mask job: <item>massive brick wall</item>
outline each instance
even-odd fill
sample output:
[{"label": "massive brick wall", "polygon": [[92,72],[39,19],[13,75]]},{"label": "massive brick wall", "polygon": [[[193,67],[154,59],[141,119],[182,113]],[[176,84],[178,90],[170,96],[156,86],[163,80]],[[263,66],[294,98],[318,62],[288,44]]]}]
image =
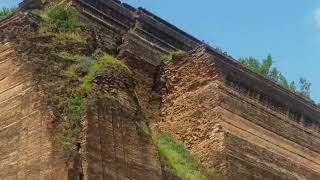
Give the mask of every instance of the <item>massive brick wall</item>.
[{"label": "massive brick wall", "polygon": [[66,160],[62,151],[61,151],[52,144],[51,137],[48,127],[50,120],[44,111],[41,110],[39,99],[38,90],[33,82],[30,70],[24,64],[20,64],[15,54],[14,49],[9,42],[0,42],[0,179],[52,179],[53,177],[59,179],[65,179],[67,174],[66,169]]},{"label": "massive brick wall", "polygon": [[[39,91],[33,81],[30,69],[15,56],[15,48],[10,26],[20,17],[18,12],[11,17],[0,20],[0,179],[166,179],[171,176],[161,168],[159,156],[150,139],[146,137],[136,125],[139,120],[145,120],[152,126],[171,133],[176,137],[182,140],[195,156],[207,167],[215,167],[227,179],[319,179],[320,165],[319,148],[320,144],[319,133],[319,111],[313,103],[284,89],[238,64],[230,57],[209,47],[196,48],[201,42],[144,9],[137,9],[114,0],[72,0],[72,5],[77,9],[79,17],[96,30],[92,32],[97,41],[95,45],[125,61],[133,73],[134,89],[117,89],[121,96],[116,103],[107,98],[97,99],[89,104],[89,110],[83,120],[83,129],[77,146],[78,152],[72,162],[67,160],[59,147],[54,146],[50,138],[50,120],[47,109],[40,108]],[[159,58],[160,54],[179,49],[190,52],[186,56],[176,59],[163,69]],[[26,0],[21,4],[20,11],[24,11],[41,5],[40,0]],[[101,87],[108,87],[108,82],[103,81]]]},{"label": "massive brick wall", "polygon": [[[116,104],[112,103],[107,99],[101,99],[91,102],[88,113],[83,120],[83,129],[77,146],[78,150],[73,158],[66,159],[61,148],[53,145],[49,116],[45,116],[48,111],[40,102],[39,91],[32,78],[32,72],[24,62],[19,60],[24,50],[16,47],[24,47],[14,43],[23,43],[23,39],[16,40],[15,29],[23,24],[25,20],[31,20],[19,13],[40,6],[43,1],[29,0],[20,4],[20,9],[13,15],[0,21],[0,35],[1,43],[10,42],[14,45],[8,49],[12,52],[19,51],[19,58],[15,56],[1,63],[1,88],[3,92],[0,97],[3,110],[0,115],[3,131],[1,131],[1,149],[0,157],[2,158],[0,179],[22,179],[26,178],[35,179],[164,179],[178,179],[162,169],[159,155],[151,141],[137,126],[137,121],[155,121],[159,116],[160,97],[158,94],[160,55],[169,51],[179,49],[189,50],[197,45],[199,41],[143,9],[136,9],[116,1],[104,1],[78,0],[72,1],[73,5],[78,11],[78,16],[96,30],[92,32],[97,41],[95,46],[113,54],[126,61],[132,72],[136,85],[130,95],[124,95],[121,101],[136,101],[136,103],[121,105],[118,109],[114,108]],[[8,101],[12,97],[24,97],[18,101]],[[128,111],[128,107],[136,107],[140,112]],[[30,134],[24,134],[30,128]],[[12,111],[19,104],[19,108]],[[126,94],[125,90],[119,92]],[[6,117],[10,116],[10,122]],[[14,73],[16,69],[18,73]],[[10,86],[11,90],[7,90]]]},{"label": "massive brick wall", "polygon": [[[118,85],[126,81],[122,78],[118,77],[119,81],[116,77],[109,82],[105,82],[99,85],[114,87],[113,91],[118,94],[116,99],[101,98],[91,101],[88,105],[88,112],[83,122],[83,140],[81,152],[83,161],[82,163],[84,178],[88,179],[162,179],[162,174],[159,154],[155,148],[151,140],[137,125],[140,120],[140,108],[134,92],[134,88],[126,88],[126,85]],[[97,80],[99,84],[109,78],[101,77]]]},{"label": "massive brick wall", "polygon": [[[226,179],[320,179],[320,169],[319,138],[319,127],[316,119],[307,123],[303,119],[298,121],[290,115],[290,110],[302,114],[301,118],[308,116],[310,111],[320,111],[312,105],[308,111],[300,112],[285,101],[281,101],[287,108],[287,112],[283,113],[283,109],[272,106],[273,102],[272,94],[257,88],[252,92],[248,87],[255,88],[255,81],[237,75],[246,71],[247,76],[252,74],[260,83],[265,78],[245,68],[210,48],[201,47],[186,55],[176,59],[167,66],[164,76],[167,80],[167,91],[164,95],[162,107],[162,121],[155,124],[163,130],[172,133],[185,142],[193,153],[205,164],[210,167],[216,167]],[[292,98],[290,103],[303,98],[291,93]],[[269,86],[279,87],[271,81],[266,80]],[[234,71],[229,70],[235,65],[240,66]],[[264,103],[266,94],[269,98],[268,103]],[[238,76],[238,81],[232,80],[234,76]],[[305,99],[306,103],[313,104]],[[224,66],[224,62],[229,64]],[[250,85],[246,84],[250,80]]]},{"label": "massive brick wall", "polygon": [[[90,107],[84,128],[85,129],[82,147],[84,163],[83,162],[84,175],[89,179],[166,179],[178,179],[161,168],[160,157],[151,140],[147,137],[137,127],[136,122],[143,120],[149,122],[153,122],[158,120],[160,113],[159,79],[160,67],[160,55],[176,49],[180,49],[189,50],[199,44],[197,40],[160,19],[155,18],[155,16],[144,10],[140,9],[135,9],[127,5],[114,1],[104,1],[74,0],[74,4],[83,19],[92,26],[96,26],[98,39],[105,43],[106,51],[116,53],[118,58],[124,60],[132,72],[135,83],[134,92],[121,98],[132,101],[136,101],[135,103],[127,106],[137,107],[140,112],[128,112],[125,104],[121,106],[122,112],[119,112],[114,109],[108,100],[101,100],[94,102]],[[181,47],[170,43],[179,41],[188,43],[180,44]],[[104,43],[98,46],[103,47]]]}]

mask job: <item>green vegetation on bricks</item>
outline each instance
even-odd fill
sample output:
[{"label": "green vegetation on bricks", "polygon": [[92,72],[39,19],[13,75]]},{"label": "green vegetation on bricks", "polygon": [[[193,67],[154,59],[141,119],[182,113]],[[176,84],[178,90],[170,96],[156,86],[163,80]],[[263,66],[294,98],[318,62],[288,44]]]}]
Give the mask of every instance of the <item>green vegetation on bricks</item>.
[{"label": "green vegetation on bricks", "polygon": [[41,17],[43,21],[49,24],[54,25],[54,27],[60,30],[70,31],[74,32],[80,30],[81,24],[76,17],[76,11],[71,7],[65,4],[60,4],[54,3],[47,6],[47,7],[42,10],[38,11],[37,14]]},{"label": "green vegetation on bricks", "polygon": [[67,87],[63,92],[72,96],[65,97],[68,103],[66,108],[68,109],[66,115],[69,121],[69,124],[63,123],[59,126],[56,133],[58,142],[64,146],[64,147],[72,145],[79,133],[81,128],[81,121],[82,115],[86,109],[86,101],[95,93],[92,93],[93,88],[92,85],[92,80],[99,75],[103,74],[109,71],[113,68],[117,69],[117,70],[128,74],[132,74],[129,69],[122,61],[115,58],[97,49],[90,57],[78,55],[74,55],[70,53],[65,51],[61,52],[57,55],[62,61],[69,62],[69,66],[60,72],[65,76],[63,83],[69,83],[68,79],[72,79],[77,82],[75,86]]},{"label": "green vegetation on bricks", "polygon": [[99,50],[98,50],[93,54],[93,59],[94,57],[95,61],[93,61],[89,64],[89,68],[88,72],[85,76],[81,78],[81,83],[80,87],[82,91],[91,91],[92,88],[90,83],[94,78],[97,74],[103,73],[108,66],[116,67],[116,69],[119,69],[128,73],[130,73],[130,71],[128,67],[121,61],[107,54],[102,52]]},{"label": "green vegetation on bricks", "polygon": [[153,142],[158,150],[160,155],[163,160],[162,164],[166,167],[173,173],[184,180],[199,180],[218,179],[218,173],[213,169],[209,169],[202,167],[200,163],[193,158],[191,154],[184,145],[183,142],[177,140],[169,134],[158,131],[153,132],[150,128],[144,121],[139,121],[138,125],[145,134],[151,138],[152,138]]},{"label": "green vegetation on bricks", "polygon": [[53,42],[51,43],[64,45],[67,43],[85,43],[85,39],[81,36],[80,31],[83,24],[78,20],[76,16],[76,12],[73,8],[68,6],[65,4],[58,4],[55,3],[48,5],[45,9],[34,12],[42,18],[42,22],[38,30],[39,36],[50,36],[54,37]]},{"label": "green vegetation on bricks", "polygon": [[176,57],[181,56],[182,56],[186,53],[184,51],[180,50],[176,51],[174,51],[167,53],[169,54],[164,54],[160,56],[160,60],[165,63],[169,62],[170,61]]},{"label": "green vegetation on bricks", "polygon": [[86,110],[88,101],[94,96],[92,84],[93,79],[98,75],[114,70],[123,71],[130,73],[129,68],[121,61],[99,50],[89,53],[92,55],[86,55],[82,53],[81,49],[85,49],[87,41],[82,34],[81,28],[86,26],[78,21],[75,10],[66,4],[51,3],[43,10],[34,12],[43,19],[35,36],[41,40],[38,44],[40,52],[50,52],[42,58],[46,58],[33,63],[38,66],[37,73],[40,77],[42,88],[44,92],[44,100],[53,113],[54,117],[54,140],[67,150],[71,150],[78,138],[81,128],[81,121]]},{"label": "green vegetation on bricks", "polygon": [[214,177],[215,173],[212,169],[206,169],[201,166],[192,156],[190,152],[185,148],[183,143],[175,139],[168,134],[163,133],[159,133],[154,135],[153,139],[155,144],[158,149],[161,156],[165,159],[165,163],[174,171],[177,176],[185,180],[207,180]]},{"label": "green vegetation on bricks", "polygon": [[[62,47],[61,50],[67,44],[79,43],[84,45],[85,39],[81,37],[80,31],[81,25],[77,19],[75,10],[65,4],[52,3],[42,10],[34,12],[41,17],[42,21],[38,29],[37,34],[38,37],[46,37],[50,41],[39,45],[39,49],[46,47],[49,53],[46,61],[43,61],[42,77],[44,82],[41,83],[42,88],[45,92],[44,100],[53,112],[55,126],[54,131],[55,135],[54,138],[56,142],[66,149],[71,149],[77,139],[81,129],[81,121],[85,108],[86,99],[78,90],[77,78],[75,78],[76,73],[71,70],[71,67],[77,67],[76,65],[80,60],[89,59],[80,55],[76,56],[72,56],[67,52],[59,52],[58,47]],[[75,59],[77,56],[77,61],[70,61]],[[74,81],[77,83],[70,83]]]}]

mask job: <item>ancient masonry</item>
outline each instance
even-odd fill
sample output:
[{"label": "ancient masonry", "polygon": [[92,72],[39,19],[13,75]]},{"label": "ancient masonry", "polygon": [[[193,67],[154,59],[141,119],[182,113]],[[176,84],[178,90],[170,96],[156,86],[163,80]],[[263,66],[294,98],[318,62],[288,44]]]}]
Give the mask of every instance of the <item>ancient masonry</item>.
[{"label": "ancient masonry", "polygon": [[[138,105],[150,125],[170,133],[184,142],[193,155],[207,167],[213,167],[219,170],[224,179],[308,179],[313,180],[320,179],[320,111],[313,102],[295,94],[243,66],[229,56],[214,49],[144,9],[138,9],[114,0],[73,0],[72,5],[79,11],[79,16],[95,27],[102,29],[98,35],[100,39],[104,39],[104,46],[114,52],[130,66],[137,84],[136,94],[139,100]],[[71,160],[66,158],[66,154],[50,140],[50,115],[41,105],[39,98],[39,90],[32,79],[32,75],[28,67],[18,61],[13,42],[8,38],[0,38],[0,102],[0,179],[58,179],[105,179],[142,180],[179,179],[161,167],[159,154],[150,139],[137,128],[133,115],[129,108],[123,107],[124,113],[116,113],[108,102],[101,101],[91,104],[84,121],[78,156]],[[10,33],[10,25],[21,22],[24,13],[40,5],[41,0],[25,0],[14,14],[0,21],[0,37]],[[159,56],[174,50],[182,50],[189,53],[175,59],[167,65],[162,66]]]}]

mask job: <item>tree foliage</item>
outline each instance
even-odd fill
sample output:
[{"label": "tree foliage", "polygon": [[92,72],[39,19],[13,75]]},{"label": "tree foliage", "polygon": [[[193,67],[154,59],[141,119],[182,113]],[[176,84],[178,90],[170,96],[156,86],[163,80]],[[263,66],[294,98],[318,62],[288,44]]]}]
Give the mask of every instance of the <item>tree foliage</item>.
[{"label": "tree foliage", "polygon": [[9,15],[10,14],[16,9],[14,8],[10,8],[2,7],[4,8],[0,8],[0,17]]},{"label": "tree foliage", "polygon": [[261,61],[259,59],[252,57],[240,58],[239,61],[243,64],[250,68],[252,70],[276,82],[282,86],[294,92],[306,97],[310,98],[310,93],[311,83],[309,82],[304,78],[300,78],[298,84],[294,81],[289,82],[285,76],[275,67],[272,67],[273,63],[273,60],[271,55],[269,54],[268,56]]},{"label": "tree foliage", "polygon": [[310,93],[311,83],[309,82],[305,79],[304,78],[300,78],[299,83],[300,84],[299,91],[298,90],[299,94],[300,94],[307,97],[310,97]]}]

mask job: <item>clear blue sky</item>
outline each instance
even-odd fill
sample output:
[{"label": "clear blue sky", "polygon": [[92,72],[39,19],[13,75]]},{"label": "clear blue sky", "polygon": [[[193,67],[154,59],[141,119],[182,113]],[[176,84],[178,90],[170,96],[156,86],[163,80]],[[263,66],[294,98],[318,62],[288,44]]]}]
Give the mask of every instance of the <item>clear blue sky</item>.
[{"label": "clear blue sky", "polygon": [[[312,98],[320,103],[320,14],[320,0],[308,0],[304,1],[298,0],[267,0],[263,1],[253,0],[192,0],[122,0],[125,2],[136,7],[141,6],[146,8],[152,12],[198,38],[207,42],[213,46],[222,48],[235,58],[250,56],[254,56],[260,58],[264,57],[271,52],[275,62],[275,66],[281,70],[289,80],[298,80],[299,77],[304,77],[312,83]],[[12,6],[20,0],[0,0],[0,6]]]}]

